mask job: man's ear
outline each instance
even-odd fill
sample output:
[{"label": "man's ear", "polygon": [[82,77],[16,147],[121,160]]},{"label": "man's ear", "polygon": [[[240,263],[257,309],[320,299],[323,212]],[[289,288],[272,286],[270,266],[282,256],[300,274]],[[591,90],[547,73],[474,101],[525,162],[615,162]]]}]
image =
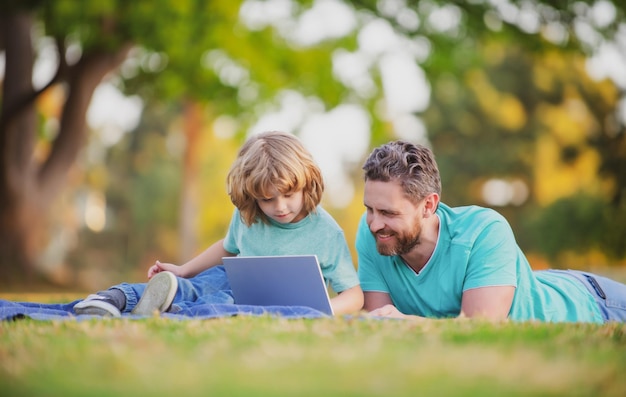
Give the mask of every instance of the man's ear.
[{"label": "man's ear", "polygon": [[440,200],[439,199],[439,195],[436,193],[432,193],[430,194],[424,198],[424,217],[429,217],[434,214],[438,206]]}]

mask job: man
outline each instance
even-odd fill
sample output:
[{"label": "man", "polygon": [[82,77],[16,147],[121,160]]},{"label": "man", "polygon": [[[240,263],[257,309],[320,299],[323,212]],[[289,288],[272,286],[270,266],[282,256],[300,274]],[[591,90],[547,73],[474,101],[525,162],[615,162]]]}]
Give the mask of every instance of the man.
[{"label": "man", "polygon": [[366,213],[361,220],[357,234],[358,271],[365,297],[364,309],[376,316],[394,317],[451,318],[460,316],[481,318],[498,321],[508,318],[515,321],[588,322],[626,321],[626,285],[590,273],[557,270],[533,271],[517,244],[509,224],[501,215],[490,209],[473,206],[452,208],[440,202],[441,184],[438,168],[432,153],[428,148],[401,141],[384,144],[372,152],[363,167],[365,180],[364,199]]}]

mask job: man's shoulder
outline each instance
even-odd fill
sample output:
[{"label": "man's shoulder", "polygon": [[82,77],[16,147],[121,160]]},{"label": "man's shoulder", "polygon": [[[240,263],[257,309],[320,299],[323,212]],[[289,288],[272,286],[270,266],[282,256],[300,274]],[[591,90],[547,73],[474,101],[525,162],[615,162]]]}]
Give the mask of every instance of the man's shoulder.
[{"label": "man's shoulder", "polygon": [[444,216],[451,219],[458,220],[470,220],[474,221],[487,220],[500,220],[504,219],[500,213],[493,209],[476,205],[472,205],[452,207],[440,202],[437,212],[440,216]]},{"label": "man's shoulder", "polygon": [[447,233],[451,238],[456,239],[460,238],[464,240],[473,241],[486,230],[501,230],[509,228],[508,223],[504,217],[496,211],[490,208],[475,205],[454,207],[450,207],[441,203],[437,212],[442,223],[442,232]]}]

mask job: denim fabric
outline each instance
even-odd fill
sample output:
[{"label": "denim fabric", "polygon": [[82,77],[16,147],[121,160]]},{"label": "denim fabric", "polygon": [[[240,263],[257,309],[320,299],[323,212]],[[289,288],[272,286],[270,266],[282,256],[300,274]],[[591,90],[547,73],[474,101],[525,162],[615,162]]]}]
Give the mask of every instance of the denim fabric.
[{"label": "denim fabric", "polygon": [[[322,318],[330,316],[309,307],[299,306],[259,306],[228,304],[198,304],[194,305],[190,303],[189,308],[176,314],[168,313],[162,313],[163,317],[182,320],[194,318],[199,319],[209,319],[241,315],[264,316],[270,315],[288,318]],[[31,302],[13,302],[0,299],[0,321],[14,321],[27,318],[38,320],[79,320],[89,320],[103,317],[94,315],[77,315],[73,309],[74,305],[82,300],[78,300],[68,303],[56,303],[52,304]],[[123,312],[123,317],[130,319],[142,319],[146,317]]]},{"label": "denim fabric", "polygon": [[[173,302],[171,311],[176,312],[191,306],[208,303],[213,304],[232,304],[234,302],[226,274],[223,266],[217,266],[208,269],[191,278],[185,278],[177,277],[178,283],[178,288]],[[126,296],[126,305],[123,312],[130,312],[137,304],[145,290],[147,283],[123,283],[110,288],[120,289]]]},{"label": "denim fabric", "polygon": [[566,272],[582,282],[596,300],[601,311],[605,322],[626,322],[626,285],[611,279],[591,273],[574,270],[569,270]]}]

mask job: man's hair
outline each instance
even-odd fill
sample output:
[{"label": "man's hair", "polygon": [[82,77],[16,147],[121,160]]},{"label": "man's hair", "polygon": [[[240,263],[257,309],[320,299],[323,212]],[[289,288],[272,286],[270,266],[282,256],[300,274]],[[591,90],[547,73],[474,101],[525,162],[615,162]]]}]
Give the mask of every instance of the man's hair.
[{"label": "man's hair", "polygon": [[439,171],[432,150],[422,145],[417,145],[403,141],[393,141],[374,149],[367,159],[363,167],[365,180],[386,182],[393,181],[398,181],[408,199],[416,204],[430,193],[441,194],[441,183]]},{"label": "man's hair", "polygon": [[284,195],[302,190],[303,194],[304,208],[308,213],[314,211],[321,200],[324,187],[321,171],[314,161],[312,155],[307,151],[299,140],[293,135],[277,131],[268,131],[251,137],[242,146],[227,176],[227,186],[229,195],[232,202],[239,210],[244,223],[249,226],[259,220],[268,224],[269,220],[257,204],[258,199],[271,198],[275,190]]}]

